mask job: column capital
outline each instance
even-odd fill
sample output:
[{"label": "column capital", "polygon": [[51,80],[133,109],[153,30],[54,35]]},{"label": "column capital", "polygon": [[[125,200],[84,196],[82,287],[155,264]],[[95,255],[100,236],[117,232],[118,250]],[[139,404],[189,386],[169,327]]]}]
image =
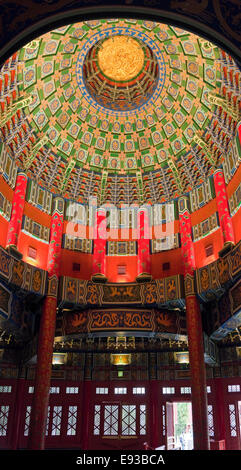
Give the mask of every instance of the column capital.
[{"label": "column capital", "polygon": [[190,213],[190,200],[189,195],[182,195],[178,200],[178,207],[179,215],[183,215],[186,211],[189,213]]},{"label": "column capital", "polygon": [[223,176],[224,178],[224,172],[223,167],[218,167],[220,168],[216,168],[213,174],[213,178],[214,178],[219,174]]},{"label": "column capital", "polygon": [[18,168],[17,171],[17,177],[20,176],[22,176],[27,178],[27,175],[25,170],[20,168]]},{"label": "column capital", "polygon": [[218,212],[221,230],[222,230],[223,240],[225,246],[228,244],[235,244],[235,237],[233,228],[232,219],[230,214],[229,203],[227,194],[224,174],[222,168],[219,168],[214,174],[213,178],[215,190],[216,197],[216,201]]},{"label": "column capital", "polygon": [[65,202],[64,198],[57,196],[53,198],[52,215],[57,212],[61,217],[64,213]]},{"label": "column capital", "polygon": [[196,294],[196,289],[194,272],[193,270],[193,274],[187,273],[185,276],[184,281],[184,285],[185,297],[190,296],[192,296]]}]

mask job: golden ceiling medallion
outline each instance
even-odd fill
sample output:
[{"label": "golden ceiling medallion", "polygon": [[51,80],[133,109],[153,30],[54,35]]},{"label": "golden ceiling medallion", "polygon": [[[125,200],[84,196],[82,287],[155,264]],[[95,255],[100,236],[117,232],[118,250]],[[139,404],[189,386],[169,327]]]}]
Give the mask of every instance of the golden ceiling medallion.
[{"label": "golden ceiling medallion", "polygon": [[144,52],[140,44],[134,39],[128,36],[114,36],[104,41],[101,46],[98,52],[98,60],[99,66],[104,75],[113,80],[118,81],[126,81],[132,79],[142,70],[144,63]]}]

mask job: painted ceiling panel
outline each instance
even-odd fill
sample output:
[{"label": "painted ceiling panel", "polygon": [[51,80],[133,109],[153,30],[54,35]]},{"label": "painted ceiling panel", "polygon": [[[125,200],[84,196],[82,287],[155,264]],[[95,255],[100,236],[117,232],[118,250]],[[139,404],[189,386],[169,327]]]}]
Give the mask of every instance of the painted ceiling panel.
[{"label": "painted ceiling panel", "polygon": [[45,34],[25,46],[3,66],[1,76],[1,126],[3,139],[11,156],[21,168],[25,168],[29,177],[48,190],[86,204],[90,196],[96,196],[100,203],[164,202],[177,197],[202,183],[221,163],[232,142],[240,113],[240,73],[233,60],[217,47],[206,40],[176,27],[142,20],[107,19],[84,22],[65,26]]}]

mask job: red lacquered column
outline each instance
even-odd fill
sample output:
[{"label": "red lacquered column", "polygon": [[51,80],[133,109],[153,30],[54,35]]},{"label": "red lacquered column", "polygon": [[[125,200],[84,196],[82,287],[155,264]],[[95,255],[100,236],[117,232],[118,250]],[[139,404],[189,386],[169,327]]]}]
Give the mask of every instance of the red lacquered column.
[{"label": "red lacquered column", "polygon": [[215,172],[213,177],[215,189],[217,206],[220,224],[223,236],[224,244],[230,242],[235,243],[235,240],[233,228],[232,219],[230,215],[225,182],[223,171],[220,169]]},{"label": "red lacquered column", "polygon": [[9,222],[7,237],[6,243],[6,247],[12,246],[17,250],[18,240],[19,234],[21,230],[23,215],[25,200],[27,184],[27,177],[25,173],[21,171],[17,176],[15,189],[12,203],[12,207],[11,218]]},{"label": "red lacquered column", "polygon": [[188,198],[184,197],[179,199],[179,216],[182,254],[184,266],[185,299],[186,303],[186,316],[188,339],[189,356],[191,377],[193,426],[194,450],[209,450],[208,422],[207,411],[206,370],[205,372],[204,354],[203,337],[201,316],[200,307],[195,291],[194,280],[195,260],[190,217],[188,202]]},{"label": "red lacquered column", "polygon": [[38,352],[34,391],[31,415],[29,439],[28,448],[35,450],[44,450],[45,437],[49,392],[51,381],[53,346],[55,333],[58,283],[58,279],[60,270],[61,247],[63,224],[64,200],[58,197],[54,201],[54,208],[51,221],[50,241],[49,246],[47,267],[48,275],[48,291],[44,302],[41,319],[38,342]]},{"label": "red lacquered column", "polygon": [[106,273],[106,236],[107,238],[106,230],[106,211],[99,209],[96,214],[96,219],[95,224],[96,222],[94,242],[93,257],[93,265],[92,270],[93,276],[100,275],[105,277]]},{"label": "red lacquered column", "polygon": [[89,448],[89,441],[91,434],[91,426],[93,421],[90,410],[91,404],[92,383],[89,379],[84,381],[83,390],[83,406],[82,411],[83,415],[82,436],[82,449],[84,450],[88,450]]},{"label": "red lacquered column", "polygon": [[137,268],[137,278],[141,278],[143,276],[152,274],[151,273],[150,248],[150,233],[149,218],[148,214],[146,210],[140,210],[138,213],[138,228],[139,226],[138,235],[138,245]]},{"label": "red lacquered column", "polygon": [[150,448],[155,449],[161,445],[161,429],[160,418],[161,414],[160,397],[160,383],[156,380],[151,380],[150,383],[149,395],[150,399],[150,423],[149,427],[150,433]]}]

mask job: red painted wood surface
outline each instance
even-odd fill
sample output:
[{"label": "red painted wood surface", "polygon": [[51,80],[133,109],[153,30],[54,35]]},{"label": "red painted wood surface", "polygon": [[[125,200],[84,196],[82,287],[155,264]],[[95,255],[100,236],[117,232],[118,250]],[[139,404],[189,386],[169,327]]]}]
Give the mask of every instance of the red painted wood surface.
[{"label": "red painted wood surface", "polygon": [[233,231],[232,219],[230,215],[225,182],[224,175],[222,170],[219,170],[214,173],[214,177],[213,177],[215,189],[217,206],[220,224],[222,231],[224,243],[232,241],[231,242],[235,243],[234,230]]},{"label": "red painted wood surface", "polygon": [[[82,449],[86,446],[90,449],[110,449],[110,439],[107,444],[105,439],[93,435],[94,413],[94,405],[104,403],[114,403],[118,401],[125,403],[140,404],[144,402],[147,406],[147,433],[140,438],[125,440],[125,444],[135,448],[144,449],[145,441],[153,448],[157,443],[159,447],[165,444],[166,436],[163,426],[162,415],[162,406],[166,407],[166,403],[192,401],[192,394],[181,394],[181,387],[190,387],[190,380],[186,379],[167,381],[140,381],[136,382],[116,381],[107,382],[85,381],[87,382],[66,380],[51,380],[51,387],[59,387],[59,393],[50,393],[49,398],[50,413],[45,443],[46,448],[70,449],[75,448]],[[237,412],[238,404],[241,400],[241,392],[228,392],[228,385],[233,384],[241,386],[241,378],[237,377],[209,379],[207,384],[211,389],[211,393],[208,393],[208,405],[212,405],[214,434],[209,438],[217,443],[225,441],[226,450],[240,449],[240,434],[238,430],[240,423],[240,418]],[[0,435],[0,449],[26,448],[28,444],[29,432],[29,424],[27,418],[27,407],[31,407],[33,403],[33,393],[29,393],[29,388],[34,386],[34,380],[22,380],[21,391],[17,389],[18,379],[8,379],[0,378],[0,386],[11,385],[12,389],[11,393],[0,393],[0,406],[9,406],[7,432],[5,436]],[[77,412],[76,435],[67,435],[69,406],[77,406]],[[52,435],[53,421],[53,412],[55,406],[62,406],[61,422],[59,435]],[[229,416],[229,404],[236,404],[236,416],[237,436],[231,436]],[[127,387],[128,393],[117,399],[113,391],[115,387]],[[155,443],[152,435],[155,430],[155,424],[151,407],[154,403],[156,408],[157,430]],[[133,395],[132,388],[137,386],[146,388],[145,395]],[[96,387],[109,387],[109,395],[96,395]],[[115,448],[122,450],[123,444],[123,439],[113,439]],[[167,395],[162,392],[163,387],[175,387],[175,393]],[[66,387],[78,387],[78,394],[66,394]],[[220,410],[222,410],[223,418],[222,430],[220,430]],[[16,426],[16,413],[19,413],[19,426]],[[87,391],[89,399],[87,404],[86,397]],[[88,406],[89,414],[85,414]],[[155,392],[152,396],[154,383]],[[21,394],[21,399],[16,398]],[[219,398],[220,403],[216,404]],[[86,427],[88,417],[88,426]]]},{"label": "red painted wood surface", "polygon": [[7,246],[14,245],[17,249],[18,243],[18,237],[21,230],[22,225],[22,221],[24,210],[25,199],[27,184],[27,176],[22,172],[17,175],[15,190],[12,203],[12,207],[11,218],[9,222],[7,238],[6,244]]}]

